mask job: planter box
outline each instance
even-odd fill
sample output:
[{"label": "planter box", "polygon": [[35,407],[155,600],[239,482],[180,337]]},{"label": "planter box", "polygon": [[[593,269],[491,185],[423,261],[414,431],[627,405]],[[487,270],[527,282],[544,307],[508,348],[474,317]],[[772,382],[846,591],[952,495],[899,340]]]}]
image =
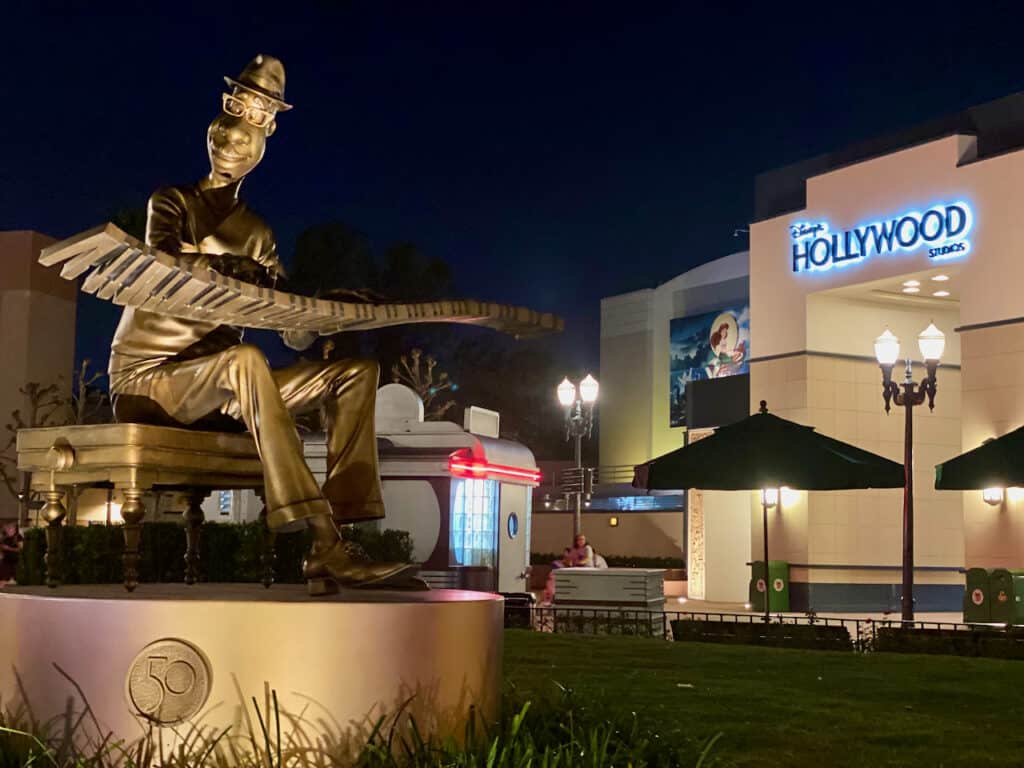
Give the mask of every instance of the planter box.
[{"label": "planter box", "polygon": [[555,605],[559,607],[663,611],[665,606],[664,579],[665,570],[661,569],[625,568],[565,568],[555,570]]}]

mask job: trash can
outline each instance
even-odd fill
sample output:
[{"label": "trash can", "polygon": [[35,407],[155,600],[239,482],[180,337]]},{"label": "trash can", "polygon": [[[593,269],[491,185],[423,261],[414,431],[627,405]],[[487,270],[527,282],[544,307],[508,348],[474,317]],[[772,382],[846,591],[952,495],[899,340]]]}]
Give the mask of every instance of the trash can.
[{"label": "trash can", "polygon": [[768,578],[765,579],[764,561],[753,561],[752,566],[752,577],[749,584],[748,591],[749,601],[753,610],[764,611],[764,595],[766,590],[770,593],[769,604],[770,611],[777,612],[785,612],[790,610],[789,591],[790,582],[789,565],[788,561],[771,560],[768,567]]},{"label": "trash can", "polygon": [[531,608],[534,602],[534,596],[529,593],[500,593],[504,598],[504,628],[519,628],[528,629],[532,627],[531,616]]},{"label": "trash can", "polygon": [[989,572],[991,603],[991,622],[1011,624],[1014,620],[1015,607],[1014,573],[1024,573],[1003,568],[995,568]]},{"label": "trash can", "polygon": [[989,570],[976,567],[967,569],[965,580],[965,592],[963,600],[963,619],[965,623],[987,623],[992,621],[992,595]]},{"label": "trash can", "polygon": [[1024,625],[1024,570],[1011,570],[1013,586],[1012,616],[1010,623],[1017,625]]}]

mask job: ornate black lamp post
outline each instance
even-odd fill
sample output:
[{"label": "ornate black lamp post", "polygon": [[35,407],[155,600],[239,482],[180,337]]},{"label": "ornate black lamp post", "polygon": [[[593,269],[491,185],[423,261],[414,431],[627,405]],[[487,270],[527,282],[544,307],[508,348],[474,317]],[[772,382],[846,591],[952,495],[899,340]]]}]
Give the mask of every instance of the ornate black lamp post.
[{"label": "ornate black lamp post", "polygon": [[589,373],[580,383],[578,387],[566,378],[557,386],[557,395],[560,403],[565,410],[565,419],[566,439],[575,439],[575,471],[572,484],[574,489],[573,494],[575,498],[573,533],[575,538],[581,531],[581,520],[585,481],[582,463],[582,438],[591,436],[594,420],[594,407],[598,398],[599,388],[598,381]]},{"label": "ornate black lamp post", "polygon": [[900,384],[892,380],[892,373],[900,351],[899,340],[887,329],[875,342],[875,353],[883,374],[883,396],[887,414],[892,403],[905,409],[905,418],[903,535],[902,589],[901,604],[903,621],[914,621],[913,582],[914,550],[913,471],[913,408],[927,401],[930,410],[934,410],[934,401],[937,389],[936,373],[945,343],[945,336],[932,322],[918,337],[920,351],[926,367],[926,376],[919,384],[913,381],[912,362],[909,355],[906,360],[904,381]]}]

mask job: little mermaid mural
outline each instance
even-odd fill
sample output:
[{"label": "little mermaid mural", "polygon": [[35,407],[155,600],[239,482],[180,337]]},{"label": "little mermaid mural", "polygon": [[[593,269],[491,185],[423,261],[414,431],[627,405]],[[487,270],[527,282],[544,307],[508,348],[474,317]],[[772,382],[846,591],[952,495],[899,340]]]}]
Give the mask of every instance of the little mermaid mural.
[{"label": "little mermaid mural", "polygon": [[698,314],[671,320],[670,327],[670,424],[674,427],[685,425],[687,383],[697,380],[718,379],[734,375],[748,373],[750,352],[749,343],[749,307],[744,304],[721,308],[717,311]]}]

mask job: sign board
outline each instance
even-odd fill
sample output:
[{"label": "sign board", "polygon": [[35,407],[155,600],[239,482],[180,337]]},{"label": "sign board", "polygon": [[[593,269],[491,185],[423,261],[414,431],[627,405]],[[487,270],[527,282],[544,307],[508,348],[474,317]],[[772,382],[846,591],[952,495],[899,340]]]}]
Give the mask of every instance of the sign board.
[{"label": "sign board", "polygon": [[959,201],[951,203],[939,203],[923,211],[911,210],[844,230],[833,231],[828,221],[798,221],[790,225],[792,268],[793,273],[819,272],[862,262],[868,258],[879,256],[884,257],[902,253],[925,252],[932,261],[964,257],[970,252],[971,245],[969,237],[973,228],[973,212],[969,204]]}]

